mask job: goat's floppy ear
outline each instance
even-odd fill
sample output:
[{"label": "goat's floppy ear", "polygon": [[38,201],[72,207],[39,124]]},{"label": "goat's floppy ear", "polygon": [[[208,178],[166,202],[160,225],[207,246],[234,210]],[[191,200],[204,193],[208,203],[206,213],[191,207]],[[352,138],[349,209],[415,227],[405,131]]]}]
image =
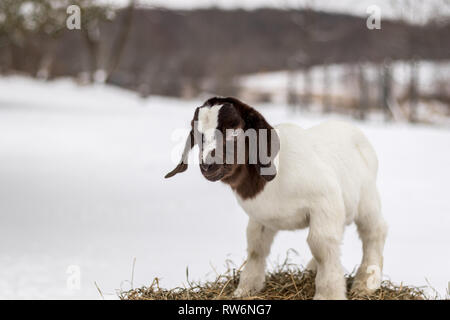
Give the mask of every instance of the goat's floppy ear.
[{"label": "goat's floppy ear", "polygon": [[193,129],[191,129],[191,130],[188,137],[187,138],[180,163],[172,171],[165,175],[165,178],[169,178],[179,173],[186,171],[188,167],[188,163],[187,165],[189,153],[192,148],[194,145],[194,136]]},{"label": "goat's floppy ear", "polygon": [[270,181],[274,179],[277,173],[277,169],[274,163],[274,161],[280,149],[280,141],[276,130],[269,125],[266,122],[263,129],[267,130],[259,130],[258,137],[258,161],[257,166],[260,174],[266,181]]},{"label": "goat's floppy ear", "polygon": [[246,125],[246,129],[255,129],[257,133],[257,154],[258,152],[256,167],[258,172],[266,181],[270,181],[274,179],[277,173],[277,169],[274,163],[274,161],[280,149],[280,140],[276,131],[265,119],[260,113],[253,108],[241,102],[240,105]]},{"label": "goat's floppy ear", "polygon": [[225,98],[230,101],[239,112],[245,123],[244,131],[250,129],[256,130],[257,136],[257,160],[255,165],[258,173],[261,177],[267,181],[270,181],[274,179],[277,173],[277,169],[274,163],[274,161],[280,150],[280,140],[276,131],[265,119],[259,112],[250,106],[234,98]]}]

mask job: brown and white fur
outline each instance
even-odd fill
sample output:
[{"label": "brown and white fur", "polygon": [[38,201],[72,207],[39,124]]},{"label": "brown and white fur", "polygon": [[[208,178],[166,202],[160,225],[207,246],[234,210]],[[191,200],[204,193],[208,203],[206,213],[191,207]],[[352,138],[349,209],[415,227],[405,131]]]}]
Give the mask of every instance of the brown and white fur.
[{"label": "brown and white fur", "polygon": [[[352,288],[355,292],[370,293],[377,288],[367,284],[373,268],[381,271],[383,264],[383,250],[387,228],[380,211],[380,200],[376,185],[377,157],[371,145],[361,131],[352,125],[341,122],[329,121],[306,130],[294,124],[282,124],[275,127],[276,132],[274,137],[279,146],[268,150],[271,161],[268,165],[277,167],[274,175],[261,175],[262,163],[250,164],[200,164],[201,173],[210,181],[221,181],[230,185],[240,205],[250,218],[247,229],[248,257],[234,296],[241,297],[255,294],[263,288],[265,277],[265,262],[275,235],[280,230],[295,230],[309,227],[307,242],[314,257],[307,267],[316,271],[316,291],[314,299],[346,299],[346,287],[340,257],[340,247],[345,227],[354,221],[363,244],[363,257]],[[198,157],[202,160],[222,146],[217,144],[213,135],[207,133],[209,129],[217,129],[223,132],[227,129],[273,129],[260,113],[251,107],[234,98],[216,98],[208,100],[196,110],[181,162],[166,178],[186,170],[188,154],[193,145],[201,139],[206,142]]]}]

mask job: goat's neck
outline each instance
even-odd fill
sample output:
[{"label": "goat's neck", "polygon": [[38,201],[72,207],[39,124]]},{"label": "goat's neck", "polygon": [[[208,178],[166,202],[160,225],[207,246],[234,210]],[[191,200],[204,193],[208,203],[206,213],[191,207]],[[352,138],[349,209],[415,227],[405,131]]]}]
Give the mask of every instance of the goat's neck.
[{"label": "goat's neck", "polygon": [[243,165],[238,167],[232,175],[223,179],[222,178],[222,182],[229,184],[232,189],[243,199],[253,198],[255,196],[264,189],[266,182],[259,174],[255,165]]}]

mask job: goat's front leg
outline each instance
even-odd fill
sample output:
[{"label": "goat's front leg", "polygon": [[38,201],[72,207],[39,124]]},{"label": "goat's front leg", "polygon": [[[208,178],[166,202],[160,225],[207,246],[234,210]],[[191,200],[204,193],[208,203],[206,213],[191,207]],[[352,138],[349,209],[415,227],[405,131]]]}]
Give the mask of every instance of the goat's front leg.
[{"label": "goat's front leg", "polygon": [[234,296],[239,297],[249,296],[258,292],[264,287],[266,259],[270,252],[270,248],[274,238],[276,231],[268,228],[250,218],[247,228],[247,249],[248,253],[246,265],[240,275],[240,279],[238,287],[234,292]]},{"label": "goat's front leg", "polygon": [[342,300],[346,299],[346,288],[343,270],[340,260],[340,246],[343,234],[345,215],[342,206],[334,204],[328,201],[324,201],[321,205],[312,211],[310,219],[310,229],[307,241],[313,255],[316,269],[315,290],[314,300]]}]

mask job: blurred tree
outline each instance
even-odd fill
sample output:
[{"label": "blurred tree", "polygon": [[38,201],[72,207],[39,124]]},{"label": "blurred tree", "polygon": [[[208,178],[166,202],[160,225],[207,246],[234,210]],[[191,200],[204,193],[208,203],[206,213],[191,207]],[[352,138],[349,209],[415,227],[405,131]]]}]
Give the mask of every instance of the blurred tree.
[{"label": "blurred tree", "polygon": [[404,45],[406,53],[406,57],[409,67],[409,81],[406,97],[409,104],[409,112],[408,121],[417,123],[418,119],[417,109],[422,95],[419,84],[420,69],[420,60],[424,59],[423,53],[423,48],[429,46],[428,42],[433,40],[439,42],[439,34],[436,32],[431,32],[425,33],[426,28],[435,28],[435,30],[439,30],[441,26],[445,27],[450,22],[450,0],[435,0],[431,1],[413,0],[396,0],[390,2],[394,12],[398,19],[405,24],[411,23],[415,25],[419,25],[423,28],[409,28],[405,30]]},{"label": "blurred tree", "polygon": [[[129,0],[128,5],[121,13],[120,19],[117,20],[119,9],[101,2],[92,0],[71,0],[72,4],[78,5],[81,9],[81,32],[88,52],[89,60],[89,66],[88,68],[90,81],[104,82],[108,82],[119,64],[128,38],[132,23],[135,4],[135,0]],[[114,21],[118,23],[117,32],[113,38],[112,46],[103,48],[107,53],[101,55],[101,46],[106,44],[106,41],[101,41],[106,31],[101,28],[103,22],[110,22]]]},{"label": "blurred tree", "polygon": [[410,108],[409,115],[409,122],[417,122],[417,110],[419,99],[419,91],[418,87],[419,77],[419,62],[413,58],[410,63],[410,79],[408,88],[409,104]]},{"label": "blurred tree", "polygon": [[323,112],[328,113],[331,111],[332,99],[332,90],[331,85],[332,85],[330,68],[329,65],[328,61],[324,61],[323,68],[323,75],[322,82],[323,92],[322,103],[323,107]]},{"label": "blurred tree", "polygon": [[[97,8],[110,1],[66,0],[35,0],[52,4],[51,15],[59,13],[61,21],[47,24],[62,30],[53,35],[50,28],[49,35],[33,26],[31,30],[21,27],[10,31],[15,19],[19,19],[20,5],[36,8],[35,1],[13,0],[0,0],[0,24],[2,28],[0,50],[0,68],[52,77],[86,75],[91,81],[95,78],[120,86],[140,91],[144,94],[181,95],[194,96],[201,92],[234,92],[233,78],[249,73],[289,69],[293,72],[326,63],[353,63],[357,61],[368,61],[379,62],[388,57],[394,60],[404,60],[409,59],[406,31],[410,31],[425,41],[414,46],[419,52],[421,59],[436,60],[449,58],[450,44],[447,40],[450,24],[445,24],[440,27],[414,26],[395,21],[383,21],[383,32],[368,31],[365,27],[365,18],[336,13],[296,10],[256,9],[251,11],[210,9],[192,10],[179,10],[155,9],[129,6],[122,9],[110,7]],[[67,30],[65,24],[67,5],[77,3],[81,6],[81,30]],[[297,95],[302,86],[302,76],[291,78],[292,93]],[[327,87],[326,75],[322,86]]]},{"label": "blurred tree", "polygon": [[392,63],[390,59],[386,59],[381,67],[379,79],[380,81],[380,100],[382,106],[386,121],[393,119],[393,115],[391,111],[392,105]]},{"label": "blurred tree", "polygon": [[73,0],[71,4],[78,5],[81,9],[81,33],[88,52],[88,67],[89,81],[98,81],[102,82],[106,80],[106,75],[104,69],[102,73],[102,66],[100,60],[100,53],[101,33],[100,24],[104,21],[112,21],[115,17],[115,10],[111,7],[92,0]]},{"label": "blurred tree", "polygon": [[357,65],[358,72],[358,76],[359,96],[359,118],[360,120],[364,120],[369,109],[369,103],[368,84],[367,77],[365,73],[365,69],[366,69],[365,65],[361,62]]},{"label": "blurred tree", "polygon": [[46,61],[47,65],[53,51],[46,41],[42,42],[47,38],[54,38],[59,35],[65,27],[65,20],[66,16],[61,6],[61,2],[48,0],[36,0],[32,1],[20,0],[2,0],[0,3],[0,40],[2,49],[9,53],[9,59],[6,63],[5,69],[12,69],[29,73],[36,75]]},{"label": "blurred tree", "polygon": [[124,14],[119,31],[113,43],[112,47],[110,51],[110,55],[107,67],[107,72],[106,81],[108,82],[111,76],[118,66],[124,51],[125,46],[129,35],[133,20],[133,15],[135,7],[135,0],[130,0],[127,8],[125,9]]},{"label": "blurred tree", "polygon": [[78,5],[81,10],[81,30],[71,30],[71,32],[80,32],[85,43],[88,60],[88,65],[87,69],[90,81],[98,80],[102,81],[107,80],[110,74],[114,72],[120,61],[131,24],[135,0],[130,0],[128,8],[126,9],[111,47],[107,49],[108,53],[101,60],[100,49],[102,34],[101,23],[115,20],[117,8],[92,0],[0,0],[0,49],[7,55],[6,61],[2,65],[5,70],[13,70],[47,78],[51,75],[51,68],[54,57],[56,42],[61,34],[68,31],[65,21],[68,17],[67,8],[72,5]]}]

